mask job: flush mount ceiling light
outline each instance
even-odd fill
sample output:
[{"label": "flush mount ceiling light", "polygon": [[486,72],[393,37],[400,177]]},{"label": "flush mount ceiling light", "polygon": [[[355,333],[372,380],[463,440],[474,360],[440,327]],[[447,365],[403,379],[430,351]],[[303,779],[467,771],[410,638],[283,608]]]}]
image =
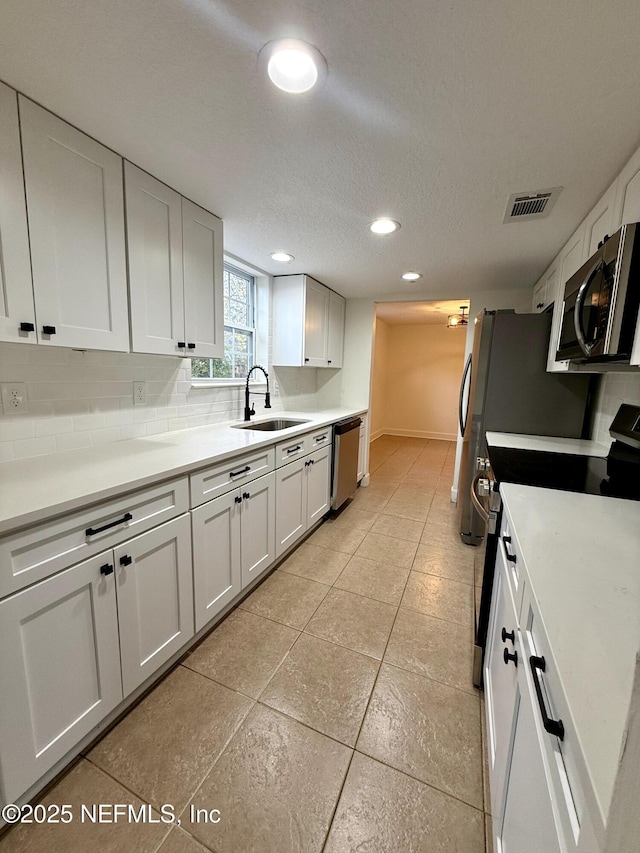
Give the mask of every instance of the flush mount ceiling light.
[{"label": "flush mount ceiling light", "polygon": [[284,38],[267,43],[261,50],[258,57],[259,64],[265,70],[273,84],[285,92],[295,94],[301,94],[324,82],[327,74],[327,63],[320,51],[312,45],[298,39]]},{"label": "flush mount ceiling light", "polygon": [[416,281],[421,278],[422,278],[422,274],[417,272],[407,272],[402,275],[402,279],[408,281]]},{"label": "flush mount ceiling light", "polygon": [[369,227],[372,232],[378,235],[387,235],[395,232],[401,227],[399,222],[388,218],[380,218],[369,223]]},{"label": "flush mount ceiling light", "polygon": [[468,306],[460,306],[461,314],[456,314],[448,315],[447,328],[454,328],[458,327],[467,326],[469,321],[468,315],[464,314],[468,310]]},{"label": "flush mount ceiling light", "polygon": [[290,254],[285,252],[278,251],[270,254],[270,257],[275,261],[284,263],[288,263],[294,260],[294,256]]}]

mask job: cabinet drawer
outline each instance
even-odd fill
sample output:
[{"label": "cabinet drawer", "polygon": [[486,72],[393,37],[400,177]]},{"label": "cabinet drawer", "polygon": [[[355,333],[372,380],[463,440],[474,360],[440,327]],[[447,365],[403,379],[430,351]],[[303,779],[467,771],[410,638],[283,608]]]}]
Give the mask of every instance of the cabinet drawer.
[{"label": "cabinet drawer", "polygon": [[312,449],[310,445],[311,434],[306,434],[298,437],[293,437],[286,441],[277,444],[275,448],[275,461],[276,467],[280,467],[297,458],[306,455]]},{"label": "cabinet drawer", "polygon": [[524,570],[523,561],[517,540],[514,534],[510,520],[505,512],[500,533],[498,548],[506,566],[506,577],[515,606],[516,615],[520,615],[524,592]]},{"label": "cabinet drawer", "polygon": [[186,512],[188,508],[188,488],[186,478],[181,478],[64,516],[55,521],[45,523],[16,534],[11,534],[0,539],[0,598],[19,590],[146,530]]},{"label": "cabinet drawer", "polygon": [[274,469],[274,447],[268,447],[251,454],[229,459],[191,475],[190,479],[191,501],[191,506],[196,507],[244,483],[269,472]]},{"label": "cabinet drawer", "polygon": [[332,425],[329,425],[323,429],[304,437],[308,439],[308,451],[311,452],[322,447],[330,446],[332,441]]}]

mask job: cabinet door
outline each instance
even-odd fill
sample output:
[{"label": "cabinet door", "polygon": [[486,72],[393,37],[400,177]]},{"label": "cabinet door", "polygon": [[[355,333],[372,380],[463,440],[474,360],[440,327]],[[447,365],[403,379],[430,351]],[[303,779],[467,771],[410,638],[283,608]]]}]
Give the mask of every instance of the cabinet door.
[{"label": "cabinet door", "polygon": [[583,254],[583,262],[596,252],[599,244],[606,235],[610,236],[618,227],[615,221],[615,207],[617,182],[616,181],[601,198],[585,219],[585,242]]},{"label": "cabinet door", "polygon": [[194,595],[195,607],[195,627],[196,633],[221,611],[241,590],[240,551],[240,513],[239,509],[240,491],[236,490],[211,501],[192,511]]},{"label": "cabinet door", "polygon": [[[507,580],[506,567],[502,549],[498,546],[493,590],[490,623],[486,652],[484,674],[488,758],[491,786],[492,813],[498,820],[502,812],[503,801],[514,722],[520,701],[520,693],[518,685],[518,670],[513,660],[504,658],[505,648],[509,655],[516,654],[518,666],[523,666],[522,653],[519,643],[518,628],[515,608]],[[514,643],[508,638],[502,639],[503,630],[514,638]]]},{"label": "cabinet door", "polygon": [[346,303],[344,298],[330,290],[329,295],[328,322],[327,343],[327,366],[334,368],[342,368],[343,360],[345,309]]},{"label": "cabinet door", "polygon": [[330,510],[330,492],[331,462],[332,454],[330,445],[313,452],[306,461],[307,498],[306,505],[306,529],[310,527],[322,518]]},{"label": "cabinet door", "polygon": [[240,547],[242,584],[243,588],[269,566],[275,559],[275,473],[270,473],[248,484],[241,489],[242,500],[241,509],[241,540]]},{"label": "cabinet door", "polygon": [[544,764],[543,754],[535,721],[531,695],[526,685],[525,668],[521,665],[520,672],[522,698],[518,708],[503,818],[501,822],[494,817],[494,830],[497,836],[496,851],[503,853],[564,853],[565,848],[558,836],[551,795]]},{"label": "cabinet door", "polygon": [[544,312],[546,296],[546,273],[534,287],[532,299],[532,310],[537,313]]},{"label": "cabinet door", "polygon": [[194,633],[192,568],[189,515],[184,515],[127,542],[115,549],[117,585],[117,599],[120,634],[123,690],[125,697],[147,679],[162,664],[181,648]]},{"label": "cabinet door", "polygon": [[2,174],[2,189],[0,199],[0,341],[16,341],[36,343],[35,331],[21,330],[21,324],[31,324],[35,327],[35,317],[24,189],[16,92],[0,83],[0,170]]},{"label": "cabinet door", "polygon": [[212,214],[183,198],[182,203],[185,330],[187,345],[187,355],[209,358],[221,358],[224,354],[223,319],[223,222]]},{"label": "cabinet door", "polygon": [[307,530],[307,480],[308,458],[302,458],[276,469],[275,473],[276,481],[276,517],[275,558],[280,556]]},{"label": "cabinet door", "polygon": [[621,225],[640,221],[640,148],[624,167],[618,178],[614,219],[614,231]]},{"label": "cabinet door", "polygon": [[[129,336],[126,278],[122,161],[119,156],[20,95],[19,99],[35,302],[40,343],[79,348],[129,351]],[[55,330],[44,334],[43,328]]]},{"label": "cabinet door", "polygon": [[327,330],[329,295],[328,289],[308,276],[305,276],[305,326],[304,349],[304,362],[305,366],[322,367],[327,367]]},{"label": "cabinet door", "polygon": [[[109,550],[12,596],[0,604],[0,680],[3,696],[0,706],[0,751],[2,762],[2,795],[5,802],[15,801],[115,707],[122,700],[115,587],[112,554]],[[112,569],[110,574],[101,574],[101,565]]]},{"label": "cabinet door", "polygon": [[132,349],[135,353],[184,354],[185,350],[177,345],[185,342],[182,249],[182,208],[180,195],[130,163],[125,161],[125,183],[131,316]]}]

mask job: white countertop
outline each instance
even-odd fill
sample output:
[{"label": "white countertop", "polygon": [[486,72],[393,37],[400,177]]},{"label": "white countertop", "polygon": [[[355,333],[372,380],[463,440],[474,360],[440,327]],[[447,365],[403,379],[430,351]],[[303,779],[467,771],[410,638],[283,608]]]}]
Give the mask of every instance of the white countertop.
[{"label": "white countertop", "polygon": [[488,431],[485,436],[488,446],[572,454],[606,457],[609,451],[609,445],[600,444],[594,441],[559,437],[513,434]]},{"label": "white countertop", "polygon": [[232,428],[243,423],[238,421],[199,427],[56,454],[0,463],[0,535],[14,529],[158,482],[260,447],[266,446],[365,411],[337,408],[312,412],[275,412],[269,417],[253,418],[254,422],[283,417],[307,421],[302,425],[279,431],[256,431]]},{"label": "white countertop", "polygon": [[527,579],[538,607],[555,661],[603,819],[608,815],[633,683],[636,654],[640,648],[640,502],[502,483],[500,492],[509,512],[525,566]]}]

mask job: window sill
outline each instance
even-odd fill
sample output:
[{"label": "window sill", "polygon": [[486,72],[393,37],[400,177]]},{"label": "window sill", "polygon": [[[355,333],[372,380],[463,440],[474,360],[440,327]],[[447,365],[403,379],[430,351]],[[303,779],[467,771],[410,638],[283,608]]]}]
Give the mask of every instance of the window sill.
[{"label": "window sill", "polygon": [[[191,379],[191,389],[208,388],[240,387],[244,388],[246,384],[246,379],[242,380],[232,379],[234,380],[220,379],[215,380],[209,379]],[[266,382],[254,381],[250,381],[249,385],[250,389],[262,387],[266,387]]]}]

